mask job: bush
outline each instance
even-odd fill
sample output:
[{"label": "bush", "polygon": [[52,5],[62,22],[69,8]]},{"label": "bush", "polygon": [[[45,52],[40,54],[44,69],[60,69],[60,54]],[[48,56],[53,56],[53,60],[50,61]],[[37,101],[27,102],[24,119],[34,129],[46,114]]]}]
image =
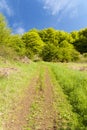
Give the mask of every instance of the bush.
[{"label": "bush", "polygon": [[4,46],[5,45],[0,45],[0,56],[4,58],[8,58],[15,59],[13,58],[17,57],[17,53],[15,52],[13,48]]},{"label": "bush", "polygon": [[52,44],[49,43],[45,45],[42,51],[42,54],[41,55],[43,60],[46,61],[50,62],[51,61],[58,61],[58,48]]},{"label": "bush", "polygon": [[26,52],[25,44],[24,43],[19,35],[14,35],[10,36],[10,37],[9,41],[8,46],[14,49],[19,56],[24,56]]}]

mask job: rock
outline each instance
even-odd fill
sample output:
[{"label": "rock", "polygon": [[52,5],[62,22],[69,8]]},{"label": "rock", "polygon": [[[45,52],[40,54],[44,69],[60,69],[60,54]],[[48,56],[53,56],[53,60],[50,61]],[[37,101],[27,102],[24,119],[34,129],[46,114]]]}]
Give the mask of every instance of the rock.
[{"label": "rock", "polygon": [[27,57],[26,56],[20,60],[22,61],[20,62],[30,64],[31,62],[31,60]]}]

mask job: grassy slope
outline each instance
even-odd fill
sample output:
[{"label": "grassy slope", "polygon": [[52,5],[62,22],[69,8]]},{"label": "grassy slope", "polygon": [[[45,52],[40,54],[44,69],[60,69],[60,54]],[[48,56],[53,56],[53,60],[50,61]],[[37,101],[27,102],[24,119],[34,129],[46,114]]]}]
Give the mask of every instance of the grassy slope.
[{"label": "grassy slope", "polygon": [[[40,71],[39,76],[40,77],[39,82],[36,88],[38,88],[36,90],[38,94],[36,97],[35,102],[32,103],[31,110],[31,115],[29,118],[33,116],[32,114],[35,114],[35,116],[43,116],[42,111],[41,104],[43,104],[43,93],[41,96],[41,92],[39,96],[38,90],[42,91],[42,90],[46,89],[44,87],[44,69],[42,68],[46,67],[48,68],[50,75],[51,81],[53,85],[54,103],[53,101],[54,108],[57,114],[56,117],[55,122],[59,129],[59,127],[65,129],[72,128],[72,130],[76,128],[79,128],[86,129],[87,125],[87,100],[86,102],[87,96],[87,75],[86,73],[68,69],[67,66],[68,65],[53,63],[37,63],[25,64],[17,62],[18,63],[13,62],[9,62],[6,64],[2,62],[1,61],[0,68],[3,67],[15,68],[19,71],[14,71],[14,73],[12,73],[7,77],[0,77],[0,124],[1,122],[0,126],[2,125],[2,121],[5,120],[7,120],[8,113],[10,110],[12,106],[13,102],[15,102],[22,98],[23,92],[28,85],[31,78],[37,72],[37,68],[40,67]],[[32,121],[34,121],[33,119],[32,117]],[[0,128],[0,130],[2,130],[2,128]],[[40,98],[40,102],[39,100]],[[79,124],[78,122],[79,120]]]},{"label": "grassy slope", "polygon": [[[40,124],[44,118],[43,107],[44,109],[44,102],[48,98],[44,99],[44,96],[46,88],[45,83],[47,86],[52,87],[52,91],[53,99],[52,104],[53,104],[52,108],[54,112],[55,117],[54,115],[53,119],[54,117],[53,127],[55,127],[55,129],[71,129],[71,130],[75,129],[79,127],[79,123],[78,121],[77,114],[76,114],[72,111],[72,107],[67,99],[67,96],[64,94],[62,89],[59,83],[58,84],[58,80],[56,79],[54,74],[51,69],[52,65],[52,64],[42,62],[44,63],[41,63],[37,64],[41,67],[39,83],[41,83],[37,85],[37,89],[38,95],[37,95],[35,100],[32,104],[30,109],[31,111],[31,115],[30,113],[28,120],[29,118],[29,123],[27,127],[26,126],[26,130],[31,130],[35,129],[35,130],[41,127]],[[50,78],[50,83],[48,84],[46,84],[45,79],[46,78],[47,80],[47,77]],[[47,67],[48,71],[49,72],[45,75],[46,71],[45,73]],[[48,110],[46,110],[48,116],[49,118]],[[40,120],[35,120],[38,118],[40,118]],[[41,89],[40,87],[42,87],[42,91]],[[50,77],[47,76],[49,75]],[[45,69],[43,69],[44,67]],[[48,129],[50,129],[49,127]],[[50,113],[50,110],[49,111]]]},{"label": "grassy slope", "polygon": [[62,87],[63,91],[67,96],[67,98],[70,102],[71,106],[72,104],[73,110],[76,114],[77,114],[79,122],[79,127],[81,128],[82,126],[82,129],[86,129],[87,127],[87,73],[74,70],[69,69],[65,66],[67,65],[61,64],[51,64],[51,68],[54,73],[55,76],[57,81],[60,85]]},{"label": "grassy slope", "polygon": [[[33,74],[37,73],[36,72],[37,66],[35,63],[31,63],[30,65],[17,62],[18,63],[8,61],[8,63],[6,64],[2,62],[1,61],[0,68],[4,67],[5,68],[9,67],[7,68],[15,68],[18,70],[16,71],[15,71],[7,76],[1,76],[0,79],[0,126],[2,125],[2,121],[5,120],[7,120],[8,116],[8,112],[9,112],[11,108],[13,103],[17,101],[22,97],[23,93],[23,92],[27,86],[28,86],[29,82],[33,76]],[[2,129],[1,127],[0,130]]]}]

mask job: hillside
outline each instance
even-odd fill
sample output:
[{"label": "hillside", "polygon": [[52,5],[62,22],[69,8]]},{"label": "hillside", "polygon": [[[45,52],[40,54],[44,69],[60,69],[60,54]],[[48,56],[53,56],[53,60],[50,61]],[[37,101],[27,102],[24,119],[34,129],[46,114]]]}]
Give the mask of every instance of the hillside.
[{"label": "hillside", "polygon": [[[87,97],[86,93],[87,87],[87,75],[86,70],[82,71],[73,69],[71,64],[53,63],[49,63],[41,62],[35,63],[31,62],[30,64],[27,64],[19,62],[13,62],[3,63],[3,60],[0,66],[0,70],[6,71],[10,71],[8,75],[4,75],[4,74],[0,76],[0,100],[1,98],[0,105],[0,126],[1,126],[0,130],[32,130],[45,130],[43,129],[49,130],[53,130],[66,129],[64,130],[72,129],[70,130],[77,129],[86,129],[87,127],[87,117],[86,119],[87,114],[86,109],[87,111]],[[82,67],[87,67],[87,65],[83,64],[79,64],[81,68]],[[73,63],[73,67],[77,65]],[[75,67],[78,68],[79,66]],[[5,69],[8,68],[8,70]]]},{"label": "hillside", "polygon": [[70,32],[70,33],[53,29],[55,28],[48,28],[41,30],[33,29],[26,32],[21,35],[17,34],[13,34],[11,30],[8,26],[4,16],[0,13],[0,130],[87,130],[87,28],[77,31]]},{"label": "hillside", "polygon": [[[17,34],[13,34],[11,33],[11,29],[9,28],[5,19],[3,15],[1,13],[0,15],[0,56],[2,56],[6,58],[10,58],[14,59],[18,56],[19,57],[23,57],[27,56],[30,60],[31,59],[35,61],[38,60],[42,60],[50,62],[54,61],[55,62],[69,62],[74,61],[72,62],[78,61],[87,57],[87,28],[83,29],[79,31],[74,31],[70,33],[58,30],[56,30],[53,28],[49,28],[41,30],[33,29],[28,31],[21,35]],[[86,60],[87,62],[87,59]]]}]

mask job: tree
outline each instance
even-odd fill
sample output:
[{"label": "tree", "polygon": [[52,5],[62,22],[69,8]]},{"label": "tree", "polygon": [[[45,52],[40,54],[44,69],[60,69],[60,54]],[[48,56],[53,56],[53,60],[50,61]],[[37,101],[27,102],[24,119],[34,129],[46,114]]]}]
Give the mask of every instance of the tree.
[{"label": "tree", "polygon": [[65,60],[65,62],[74,61],[79,59],[79,54],[75,49],[73,45],[69,43],[65,40],[62,42],[61,41],[59,48],[60,46],[59,53],[59,57],[60,61],[64,62]]},{"label": "tree", "polygon": [[7,57],[11,57],[13,54],[13,50],[9,47],[8,47],[7,43],[8,45],[10,34],[11,34],[11,30],[7,27],[7,24],[5,18],[1,13],[0,15],[0,56],[7,58]]},{"label": "tree", "polygon": [[8,46],[14,49],[14,51],[16,51],[19,56],[21,56],[25,55],[26,52],[25,43],[22,41],[21,36],[17,35],[11,35],[9,41]]},{"label": "tree", "polygon": [[49,43],[45,45],[42,51],[42,59],[45,61],[49,61],[47,62],[54,61],[58,61],[58,48],[54,45],[50,43]]},{"label": "tree", "polygon": [[81,30],[77,32],[77,31],[71,33],[72,36],[74,40],[73,39],[73,44],[78,51],[82,54],[87,52],[87,28],[86,28],[82,30]]},{"label": "tree", "polygon": [[3,44],[5,44],[5,46],[8,42],[11,31],[7,26],[7,24],[3,15],[1,13],[0,16],[0,45]]},{"label": "tree", "polygon": [[52,28],[47,28],[49,29],[46,29],[39,31],[39,35],[43,41],[44,42],[47,44],[48,42],[53,44],[57,46],[58,46],[58,38],[56,34],[57,34],[57,31],[56,30]]},{"label": "tree", "polygon": [[32,57],[35,55],[40,55],[41,52],[44,45],[44,43],[41,39],[37,32],[33,31],[32,31],[25,33],[22,37],[22,39],[25,44],[27,50],[27,54],[26,52],[27,56]]}]

